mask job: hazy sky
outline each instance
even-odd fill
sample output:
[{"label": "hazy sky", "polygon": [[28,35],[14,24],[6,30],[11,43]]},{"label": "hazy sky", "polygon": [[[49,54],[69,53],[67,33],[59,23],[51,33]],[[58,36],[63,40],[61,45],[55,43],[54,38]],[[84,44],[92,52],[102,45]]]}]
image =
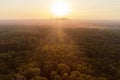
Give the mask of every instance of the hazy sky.
[{"label": "hazy sky", "polygon": [[[57,0],[0,0],[0,19],[37,19],[50,18],[51,14],[50,8],[51,8],[52,3],[53,3]],[[82,18],[83,19],[120,19],[120,0],[62,0],[68,3],[69,5],[70,3],[70,8],[71,12],[67,15],[66,16],[66,17],[71,18],[78,19]]]}]

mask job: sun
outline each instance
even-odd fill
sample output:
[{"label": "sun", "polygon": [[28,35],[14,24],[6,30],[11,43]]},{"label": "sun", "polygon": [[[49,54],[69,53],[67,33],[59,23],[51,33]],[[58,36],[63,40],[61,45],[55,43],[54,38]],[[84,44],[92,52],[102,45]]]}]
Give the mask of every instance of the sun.
[{"label": "sun", "polygon": [[52,13],[53,15],[58,17],[62,17],[69,13],[69,7],[68,3],[67,3],[63,1],[58,1],[54,3],[53,2],[52,9]]}]

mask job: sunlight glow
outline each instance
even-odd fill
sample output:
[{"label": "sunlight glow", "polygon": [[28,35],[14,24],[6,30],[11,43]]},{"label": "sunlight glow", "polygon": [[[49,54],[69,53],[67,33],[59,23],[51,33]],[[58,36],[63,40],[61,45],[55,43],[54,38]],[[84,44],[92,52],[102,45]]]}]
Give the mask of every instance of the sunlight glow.
[{"label": "sunlight glow", "polygon": [[69,13],[69,7],[68,3],[67,3],[63,1],[58,1],[54,3],[53,2],[52,9],[52,13],[53,15],[58,17],[62,17]]}]

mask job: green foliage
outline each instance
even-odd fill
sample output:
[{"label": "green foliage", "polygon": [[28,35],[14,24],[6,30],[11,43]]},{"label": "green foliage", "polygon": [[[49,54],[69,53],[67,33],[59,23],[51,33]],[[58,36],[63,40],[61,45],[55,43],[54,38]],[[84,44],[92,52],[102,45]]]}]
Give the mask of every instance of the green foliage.
[{"label": "green foliage", "polygon": [[98,77],[97,80],[109,80],[107,78],[103,77]]},{"label": "green foliage", "polygon": [[62,80],[62,78],[58,75],[57,74],[53,80]]},{"label": "green foliage", "polygon": [[59,63],[61,64],[58,64],[58,71],[60,74],[69,73],[71,72],[71,70],[69,66],[63,63]]},{"label": "green foliage", "polygon": [[120,78],[120,61],[119,63],[120,56],[119,51],[120,53],[120,30],[103,29],[99,29],[69,28],[63,28],[60,32],[55,28],[51,28],[45,27],[47,28],[39,27],[28,27],[22,26],[20,27],[14,26],[10,28],[6,26],[7,27],[0,27],[0,80],[119,80]]},{"label": "green foliage", "polygon": [[62,76],[62,79],[64,80],[68,80],[69,76],[68,73],[64,73]]},{"label": "green foliage", "polygon": [[48,80],[44,77],[38,76],[36,76],[31,79],[29,80]]}]

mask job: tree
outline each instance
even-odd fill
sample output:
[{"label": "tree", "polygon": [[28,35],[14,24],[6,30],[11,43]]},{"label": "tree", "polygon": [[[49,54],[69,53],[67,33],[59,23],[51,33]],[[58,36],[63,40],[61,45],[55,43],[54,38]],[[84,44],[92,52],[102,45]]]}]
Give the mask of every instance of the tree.
[{"label": "tree", "polygon": [[73,71],[72,70],[71,75],[74,74],[78,77],[78,75],[79,77],[81,73],[78,71]]},{"label": "tree", "polygon": [[67,65],[63,63],[59,63],[61,64],[58,64],[58,72],[62,75],[65,73],[70,73],[71,72],[71,68]]},{"label": "tree", "polygon": [[19,74],[15,74],[15,76],[14,80],[26,80],[26,78],[22,75],[18,73]]},{"label": "tree", "polygon": [[105,77],[98,77],[97,80],[109,80]]},{"label": "tree", "polygon": [[58,75],[57,74],[53,80],[62,80],[62,78]]},{"label": "tree", "polygon": [[31,80],[47,80],[47,78],[39,76],[36,76],[30,79]]},{"label": "tree", "polygon": [[69,76],[68,73],[64,73],[62,76],[62,79],[64,80],[68,80]]},{"label": "tree", "polygon": [[50,75],[51,79],[54,79],[56,75],[58,75],[57,71],[52,71]]},{"label": "tree", "polygon": [[29,68],[25,73],[25,74],[28,79],[34,78],[32,77],[39,76],[40,75],[40,71],[42,71],[38,68]]},{"label": "tree", "polygon": [[69,77],[69,80],[77,80],[77,75],[73,74],[72,73]]}]

